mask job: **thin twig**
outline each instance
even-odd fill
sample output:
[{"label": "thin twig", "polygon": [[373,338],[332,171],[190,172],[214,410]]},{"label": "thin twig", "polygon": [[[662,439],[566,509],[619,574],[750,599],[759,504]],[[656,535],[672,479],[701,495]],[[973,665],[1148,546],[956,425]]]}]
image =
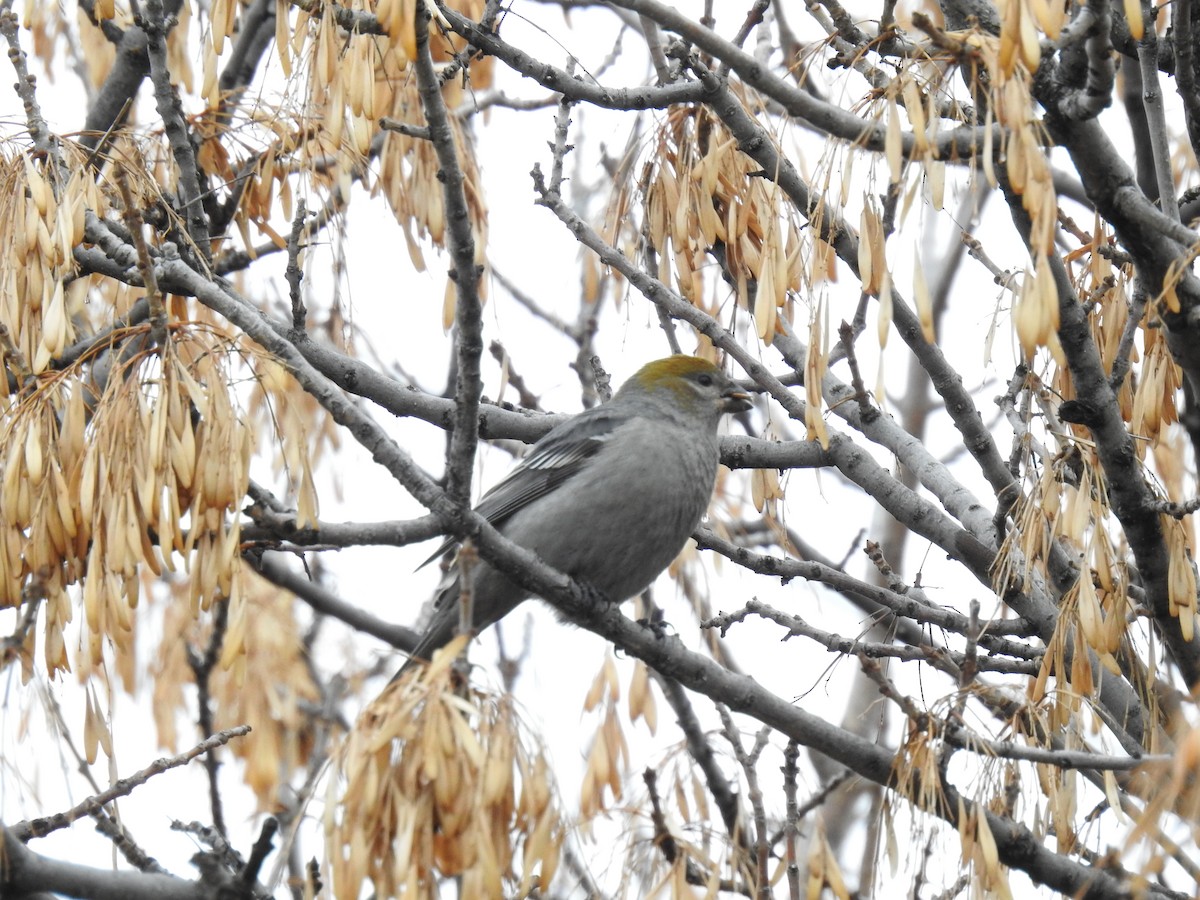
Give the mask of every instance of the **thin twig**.
[{"label": "thin twig", "polygon": [[167,315],[162,295],[158,287],[154,272],[152,255],[145,239],[143,218],[129,188],[127,175],[123,169],[117,169],[117,179],[124,207],[125,219],[137,253],[138,265],[147,294],[146,298],[149,305],[149,320],[151,327],[151,339],[156,346],[162,346],[166,340]]},{"label": "thin twig", "polygon": [[452,261],[451,277],[455,286],[455,343],[456,361],[455,418],[448,449],[446,492],[451,501],[464,507],[470,502],[472,470],[479,436],[478,417],[482,387],[480,360],[483,350],[481,304],[479,293],[480,272],[475,261],[476,249],[471,217],[465,193],[465,177],[429,46],[429,13],[423,9],[416,15],[416,36],[417,54],[415,65],[421,102],[439,165],[439,177],[448,226],[446,240]]},{"label": "thin twig", "polygon": [[178,188],[182,202],[182,213],[193,248],[207,264],[211,264],[211,252],[209,226],[201,198],[200,171],[179,96],[170,76],[166,43],[167,24],[162,0],[144,0],[144,14],[140,22],[146,33],[151,80],[155,89],[156,105],[176,164]]},{"label": "thin twig", "polygon": [[800,900],[800,868],[797,853],[797,845],[800,833],[800,817],[797,799],[798,791],[798,771],[799,745],[795,740],[788,740],[784,754],[784,764],[782,768],[785,803],[785,824],[784,831],[786,871],[788,882],[790,900]]},{"label": "thin twig", "polygon": [[[199,653],[191,644],[187,645],[187,660],[193,672],[197,687],[198,725],[202,735],[213,735],[213,715],[210,690],[210,677],[220,655],[228,623],[229,603],[228,597],[217,601],[214,612],[212,632],[203,653]],[[227,835],[223,814],[223,803],[218,784],[220,762],[213,753],[205,756],[205,765],[208,776],[209,795],[213,826],[223,837]]]},{"label": "thin twig", "polygon": [[251,729],[249,725],[240,725],[213,734],[187,751],[176,756],[157,760],[145,768],[117,782],[110,787],[88,798],[69,810],[47,817],[34,819],[11,826],[11,831],[23,842],[32,838],[43,837],[101,809],[114,800],[128,795],[155,776],[171,769],[176,768],[227,743],[233,739],[250,733]]},{"label": "thin twig", "polygon": [[289,295],[292,312],[292,327],[299,334],[303,334],[305,330],[307,312],[301,291],[301,285],[304,275],[299,259],[301,248],[301,237],[304,230],[307,211],[304,199],[302,197],[298,202],[287,243],[287,254],[288,258],[285,275],[289,288]]}]

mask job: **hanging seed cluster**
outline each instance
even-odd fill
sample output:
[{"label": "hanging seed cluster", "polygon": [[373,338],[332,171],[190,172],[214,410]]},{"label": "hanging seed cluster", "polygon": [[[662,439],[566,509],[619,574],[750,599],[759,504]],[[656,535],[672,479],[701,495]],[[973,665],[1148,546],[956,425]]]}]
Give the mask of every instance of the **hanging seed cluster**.
[{"label": "hanging seed cluster", "polygon": [[[1061,598],[1058,622],[1011,726],[1014,736],[1043,747],[1049,734],[1060,735],[1064,749],[1081,749],[1101,726],[1089,704],[1105,677],[1130,678],[1152,721],[1158,720],[1157,696],[1150,686],[1154,674],[1129,665],[1144,637],[1138,605],[1130,595],[1127,552],[1108,505],[1109,492],[1086,427],[1058,422],[1058,405],[1077,396],[1066,366],[1052,366],[1048,385],[1030,373],[1021,393],[1028,405],[1027,423],[1045,422],[1048,427],[1022,435],[1026,485],[1012,512],[1013,521],[992,572],[998,597],[1035,579],[1049,581],[1051,552],[1064,552],[1079,565],[1080,575]],[[1181,375],[1170,354],[1158,316],[1171,302],[1165,295],[1140,324],[1117,400],[1121,414],[1135,438],[1134,448],[1142,459],[1151,448],[1162,499],[1179,502],[1186,498],[1178,434],[1165,427],[1179,420],[1175,406]],[[1123,335],[1127,333],[1132,272],[1114,265],[1106,253],[1113,239],[1098,223],[1090,235],[1074,232],[1081,243],[1062,258],[1073,288],[1088,312],[1090,330],[1107,372],[1112,374]],[[1159,524],[1167,548],[1169,612],[1178,618],[1182,634],[1190,639],[1196,626],[1195,541],[1191,519],[1160,515]],[[1036,763],[1040,825],[1054,835],[1060,852],[1077,852],[1080,837],[1075,830],[1080,799],[1078,773]],[[1147,787],[1144,773],[1129,783],[1146,787],[1139,795],[1153,797],[1137,821],[1134,839],[1158,840],[1157,817],[1167,805],[1195,802],[1185,777],[1166,791]],[[964,854],[981,873],[992,872],[989,836],[980,831],[981,816],[964,809],[974,828],[963,828]],[[907,747],[912,767],[929,757],[927,735]],[[1119,803],[1116,779],[1108,772],[1103,786],[1113,807]],[[990,889],[1003,897],[1005,889],[993,873]],[[1147,732],[1147,745],[1154,753],[1160,733]],[[1039,437],[1054,443],[1043,447]]]},{"label": "hanging seed cluster", "polygon": [[[1129,353],[1130,372],[1122,382],[1117,398],[1122,417],[1137,438],[1133,448],[1142,459],[1148,447],[1157,449],[1168,434],[1167,426],[1180,421],[1175,399],[1182,386],[1182,371],[1174,360],[1166,341],[1166,330],[1160,326],[1163,309],[1171,306],[1165,295],[1159,306],[1153,306],[1136,331],[1141,343],[1134,342]],[[1111,375],[1116,362],[1122,337],[1127,330],[1130,300],[1129,291],[1134,275],[1132,268],[1116,268],[1104,252],[1115,241],[1097,225],[1088,242],[1067,255],[1068,265],[1079,261],[1073,282],[1076,294],[1088,304],[1090,329],[1106,372]],[[1061,364],[1055,374],[1054,389],[1064,400],[1076,397],[1068,370]],[[1160,461],[1160,477],[1171,462],[1165,458]],[[1172,499],[1184,500],[1180,486]]]},{"label": "hanging seed cluster", "polygon": [[[1144,639],[1138,606],[1129,591],[1128,553],[1108,507],[1109,491],[1086,428],[1057,422],[1058,404],[1077,396],[1067,368],[1055,366],[1048,386],[1031,374],[1022,392],[1035,412],[1027,421],[1043,418],[1051,425],[1043,432],[1025,434],[1023,471],[1030,473],[993,572],[998,596],[1035,578],[1048,581],[1050,553],[1064,552],[1079,565],[1080,575],[1060,599],[1060,614],[1036,675],[1029,679],[1020,713],[1012,719],[1013,735],[1043,747],[1051,734],[1059,736],[1065,750],[1088,747],[1086,736],[1102,727],[1088,704],[1106,677],[1129,678],[1145,706],[1149,722],[1159,720],[1158,696],[1152,688],[1153,673],[1128,662],[1143,654],[1136,648]],[[1165,427],[1179,420],[1175,405],[1181,374],[1170,355],[1158,316],[1170,303],[1164,296],[1138,326],[1126,376],[1117,395],[1120,412],[1134,437],[1135,452],[1143,459],[1151,448],[1162,499],[1179,502],[1185,499],[1184,455],[1178,433]],[[1090,330],[1107,372],[1112,373],[1122,338],[1128,330],[1132,271],[1114,266],[1106,252],[1113,238],[1098,224],[1090,235],[1075,233],[1081,244],[1063,257],[1075,291],[1088,310]],[[1197,610],[1192,517],[1158,516],[1168,556],[1167,584],[1169,609],[1188,640],[1195,633]],[[1117,807],[1121,790],[1149,798],[1128,842],[1160,840],[1157,822],[1165,808],[1197,802],[1186,777],[1141,772],[1119,788],[1113,773],[1105,773],[1103,785],[1110,804]],[[1075,830],[1081,797],[1078,773],[1042,764],[1035,764],[1043,829],[1055,835],[1058,852],[1077,852],[1081,838]],[[1175,773],[1187,771],[1189,751],[1181,741]],[[1145,737],[1151,753],[1159,747],[1160,731],[1150,729]],[[1039,444],[1039,433],[1056,442],[1055,450]],[[986,836],[978,836],[976,853],[987,850]],[[977,870],[989,858],[975,856]]]},{"label": "hanging seed cluster", "polygon": [[[1127,327],[1130,299],[1126,288],[1131,282],[1132,270],[1116,270],[1109,259],[1095,250],[1106,243],[1104,233],[1098,227],[1092,236],[1090,253],[1075,283],[1078,296],[1090,298],[1093,302],[1089,317],[1091,334],[1100,354],[1105,373],[1111,378],[1118,354],[1121,338]],[[1142,356],[1136,343],[1130,349],[1131,375],[1122,381],[1117,399],[1123,421],[1130,422],[1133,412],[1134,387],[1144,381],[1136,367]],[[1143,339],[1155,339],[1147,331],[1143,330]],[[1173,397],[1167,401],[1173,415]]]},{"label": "hanging seed cluster", "polygon": [[430,666],[392,685],[366,709],[349,735],[338,763],[340,778],[331,779],[326,826],[334,896],[357,896],[368,880],[378,896],[433,897],[439,877],[460,877],[462,897],[524,896],[540,885],[543,889],[552,882],[564,834],[545,757],[526,748],[510,701],[473,691],[463,696],[455,691],[451,663],[466,639],[459,639],[440,652]]},{"label": "hanging seed cluster", "polygon": [[704,108],[674,108],[669,111],[654,140],[651,159],[645,165],[640,184],[645,232],[658,257],[659,281],[676,286],[681,296],[698,305],[704,294],[703,272],[710,268],[710,252],[719,247],[734,285],[739,305],[752,312],[758,337],[768,344],[783,325],[778,319],[781,309],[789,320],[793,318],[793,297],[805,283],[806,250],[795,212],[773,181],[755,176],[761,167],[738,149],[737,142],[720,121]]},{"label": "hanging seed cluster", "polygon": [[8,331],[0,336],[0,360],[13,377],[42,376],[64,350],[78,340],[108,327],[114,315],[121,317],[144,291],[101,276],[79,277],[72,251],[84,241],[88,211],[100,217],[120,214],[124,207],[117,180],[122,178],[134,202],[144,209],[157,204],[161,195],[156,178],[166,178],[167,171],[161,146],[152,141],[141,141],[126,133],[115,138],[97,173],[87,167],[88,153],[81,147],[65,140],[59,147],[65,166],[60,170],[33,155],[25,145],[0,145],[0,245],[5,248],[0,254],[0,321]]},{"label": "hanging seed cluster", "polygon": [[[244,494],[250,435],[228,392],[224,348],[174,327],[168,349],[112,354],[110,377],[79,379],[97,360],[90,357],[62,378],[46,374],[73,340],[106,327],[106,318],[125,312],[136,294],[110,279],[76,278],[72,251],[84,241],[85,211],[120,216],[123,209],[116,178],[123,179],[135,204],[145,209],[159,201],[157,183],[173,184],[173,161],[158,142],[121,132],[89,172],[83,151],[64,141],[68,177],[21,149],[0,157],[0,323],[0,354],[8,374],[22,382],[40,376],[43,381],[4,411],[0,432],[4,439],[3,477],[9,486],[0,515],[0,604],[13,605],[30,589],[47,597],[45,656],[52,672],[69,666],[63,628],[74,617],[64,589],[82,580],[86,628],[83,663],[97,662],[105,639],[128,650],[141,566],[156,574],[182,563],[189,571],[193,608],[229,594],[238,541],[237,525],[224,521]],[[262,234],[281,247],[276,216],[293,214],[294,175],[313,171],[318,185],[347,201],[352,177],[365,177],[364,155],[379,154],[373,190],[385,192],[405,227],[415,259],[420,259],[420,241],[442,242],[446,226],[435,160],[428,142],[379,133],[378,118],[387,115],[421,124],[412,70],[414,2],[350,3],[351,8],[377,15],[387,35],[346,34],[325,7],[312,14],[281,3],[277,20],[280,60],[289,77],[297,60],[307,77],[293,78],[282,104],[302,111],[298,119],[258,103],[250,114],[196,116],[200,159],[210,172],[245,187],[235,220],[248,253]],[[318,509],[306,439],[304,399],[288,377],[266,363],[260,380],[278,425],[279,463],[289,472],[302,524],[315,522]],[[215,111],[222,101],[217,75],[241,6],[236,0],[218,0],[209,6],[200,93]],[[68,25],[60,6],[26,3],[24,23],[49,71]],[[188,40],[191,4],[185,4],[167,39],[172,76],[186,93],[193,89]],[[455,126],[482,261],[486,217],[471,145]],[[436,62],[443,65],[464,47],[433,28],[430,45]],[[125,6],[101,1],[93,12],[98,20],[130,21]],[[483,89],[490,83],[490,62],[472,63],[471,85]],[[444,91],[451,108],[465,101],[462,80],[450,79]],[[94,24],[80,23],[80,41],[101,46],[107,43]],[[167,299],[174,322],[190,316],[184,303]],[[103,81],[108,53],[89,74]],[[468,2],[462,11],[478,17],[483,4]]]},{"label": "hanging seed cluster", "polygon": [[[245,723],[253,729],[246,737],[229,745],[229,751],[245,763],[241,777],[254,792],[261,810],[273,809],[278,800],[276,790],[309,764],[315,736],[310,710],[321,703],[321,693],[313,682],[303,632],[295,617],[296,605],[291,594],[271,585],[239,564],[232,573],[227,615],[217,664],[207,678],[216,731]],[[153,713],[160,746],[175,752],[179,749],[179,711],[187,709],[186,695],[194,686],[196,677],[188,661],[188,647],[202,655],[213,640],[212,617],[196,617],[186,584],[179,580],[170,581],[171,597],[163,613],[162,634],[154,667]]]},{"label": "hanging seed cluster", "polygon": [[[1001,863],[996,840],[987,817],[988,812],[1010,817],[1021,789],[1018,767],[1010,760],[981,756],[982,770],[971,777],[978,783],[977,794],[994,798],[985,803],[958,794],[952,799],[943,792],[945,758],[951,747],[943,731],[944,716],[955,713],[951,705],[959,705],[972,693],[994,691],[976,684],[971,686],[962,697],[945,697],[936,701],[932,716],[908,719],[903,743],[894,765],[894,777],[899,795],[908,798],[916,808],[914,844],[931,846],[934,836],[925,832],[931,825],[936,832],[940,824],[939,820],[952,812],[962,859],[973,873],[972,883],[980,885],[979,897],[1013,898],[1008,881],[1008,869]],[[882,810],[883,840],[886,857],[894,867],[899,861],[902,845],[897,841],[894,802],[889,799]],[[1071,771],[1054,768],[1052,772],[1073,775]],[[1066,792],[1056,792],[1055,797],[1066,799]],[[1067,808],[1059,802],[1060,811]]]},{"label": "hanging seed cluster", "polygon": [[[1052,345],[1059,322],[1059,293],[1047,260],[1055,253],[1054,240],[1058,217],[1057,197],[1046,152],[1044,131],[1034,115],[1035,105],[1031,95],[1033,74],[1040,58],[1036,26],[1041,22],[1048,35],[1061,31],[1063,11],[1050,12],[1041,0],[1007,0],[1001,12],[1002,24],[999,38],[972,31],[966,42],[977,51],[979,63],[989,76],[985,81],[977,78],[977,84],[988,92],[989,102],[985,118],[986,136],[980,157],[983,171],[990,185],[996,186],[995,162],[998,152],[1008,181],[1021,200],[1032,222],[1029,244],[1034,263],[1032,273],[1023,279],[1021,291],[1013,311],[1013,323],[1024,355],[1030,359],[1037,347]],[[993,124],[1003,126],[1002,146],[996,148]]]},{"label": "hanging seed cluster", "polygon": [[[1038,674],[1029,684],[1027,698],[1036,706],[1047,700],[1047,727],[1056,732],[1074,721],[1093,692],[1099,673],[1093,671],[1089,650],[1110,673],[1119,674],[1118,656],[1127,644],[1131,607],[1128,591],[1128,576],[1120,548],[1113,546],[1108,525],[1110,518],[1101,471],[1091,449],[1062,453],[1045,466],[1038,484],[1018,501],[1013,511],[1015,526],[1010,530],[994,568],[997,593],[1047,575],[1047,561],[1052,547],[1070,548],[1081,562],[1079,579],[1063,597],[1059,619]],[[1049,678],[1056,677],[1064,690],[1049,690]]]},{"label": "hanging seed cluster", "polygon": [[45,656],[50,673],[70,668],[63,630],[73,615],[65,587],[82,579],[85,636],[81,650],[91,664],[99,664],[105,640],[119,652],[132,652],[132,616],[139,600],[139,573],[144,567],[157,575],[181,565],[188,571],[191,606],[208,605],[214,598],[228,596],[233,566],[238,557],[238,519],[231,515],[246,491],[251,439],[228,394],[221,347],[196,338],[168,343],[161,354],[142,354],[123,364],[115,364],[102,397],[88,396],[95,387],[66,375],[49,379],[10,407],[1,423],[3,497],[0,501],[0,532],[6,552],[0,554],[0,606],[16,606],[32,584],[46,597]]},{"label": "hanging seed cluster", "polygon": [[[103,277],[77,278],[72,252],[85,241],[85,211],[119,220],[125,215],[119,178],[139,209],[163,208],[158,186],[176,183],[174,162],[160,133],[146,138],[123,129],[96,161],[64,141],[67,178],[21,147],[0,157],[0,362],[24,390],[0,402],[0,607],[42,596],[46,669],[105,674],[111,664],[132,690],[138,605],[151,588],[169,590],[174,600],[164,611],[166,641],[155,671],[156,722],[162,743],[177,746],[175,712],[184,706],[183,684],[193,682],[182,648],[207,646],[214,601],[226,604],[227,624],[210,686],[221,717],[214,726],[246,722],[255,730],[232,751],[245,761],[245,777],[265,809],[281,776],[308,764],[314,738],[301,708],[317,701],[288,601],[240,568],[238,508],[245,496],[253,434],[247,417],[272,420],[276,470],[286,470],[301,526],[315,524],[319,509],[312,471],[321,447],[337,445],[331,425],[283,368],[227,335],[206,311],[167,296],[167,342],[152,347],[145,329],[128,329],[69,367],[56,362],[71,343],[105,329],[143,293]],[[283,248],[299,192],[312,211],[340,223],[356,182],[386,199],[401,225],[414,265],[423,269],[428,246],[443,247],[447,228],[438,163],[430,142],[379,129],[383,116],[424,127],[414,71],[416,0],[347,1],[346,8],[376,14],[385,35],[347,33],[334,22],[332,4],[314,5],[312,13],[278,2],[275,52],[289,80],[282,97],[224,106],[218,76],[244,3],[216,0],[207,6],[199,91],[208,109],[192,117],[200,164],[216,181],[242,189],[232,225],[251,259],[259,246]],[[437,872],[461,874],[478,895],[497,896],[551,881],[562,836],[545,761],[522,747],[510,711],[480,700],[478,713],[457,701],[444,683],[420,720],[441,722],[428,733],[458,742],[448,749],[409,743],[405,788],[442,792],[418,808],[425,818],[405,820],[413,867],[387,884],[431,883]],[[486,262],[487,217],[473,145],[452,113],[451,127],[463,172],[478,264]],[[62,5],[28,3],[25,17],[49,72],[65,26]],[[185,4],[167,42],[172,77],[186,94],[194,91],[188,40],[191,4]],[[469,77],[447,78],[442,95],[451,112],[491,84],[491,61],[471,59]],[[90,76],[102,84],[114,55],[99,28],[80,23],[80,44],[97,51]],[[84,730],[90,758],[112,740],[98,700],[89,695]],[[435,65],[442,67],[467,48],[434,25],[429,42]],[[355,852],[337,870],[339,885],[377,877]],[[256,375],[243,415],[230,385],[245,374],[239,359]],[[124,6],[99,0],[93,15],[129,24]],[[26,678],[32,673],[33,631],[20,653]],[[236,246],[226,235],[209,247],[217,260]],[[460,11],[478,19],[483,0],[462,0]],[[355,780],[346,804],[374,802],[376,794],[354,795]],[[368,830],[376,820],[356,813],[347,821]],[[80,621],[78,650],[72,655],[71,620]],[[518,849],[508,841],[513,827],[525,834]],[[460,770],[450,749],[467,756]]]},{"label": "hanging seed cluster", "polygon": [[[118,49],[92,21],[82,8],[69,4],[49,3],[25,0],[21,16],[21,28],[31,36],[33,55],[45,62],[46,75],[52,82],[56,73],[66,71],[66,63],[57,58],[58,49],[73,39],[78,39],[81,57],[87,60],[87,67],[71,67],[73,76],[86,77],[92,88],[99,88],[107,80]],[[176,23],[167,36],[168,64],[174,80],[191,92],[193,77],[189,32],[192,16],[191,3],[181,3],[176,14]],[[97,0],[90,7],[91,16],[98,22],[111,22],[123,30],[134,22],[128,3],[117,4],[114,0]]]},{"label": "hanging seed cluster", "polygon": [[[610,654],[606,655],[604,663],[593,682],[584,701],[584,713],[598,713],[599,719],[587,756],[586,768],[580,791],[580,816],[586,821],[609,807],[607,792],[611,791],[613,801],[621,799],[623,775],[629,764],[629,749],[619,720],[618,707],[620,688],[616,668]],[[642,712],[649,681],[638,678],[631,687],[630,709]]]},{"label": "hanging seed cluster", "polygon": [[53,170],[19,152],[0,162],[0,240],[4,249],[0,257],[0,319],[10,331],[0,350],[11,368],[24,369],[26,374],[40,374],[77,336],[72,317],[79,312],[87,286],[86,280],[67,281],[76,272],[72,251],[84,238],[86,208],[103,208],[99,189],[81,168],[61,183]]},{"label": "hanging seed cluster", "polygon": [[[355,11],[375,14],[386,34],[345,33],[337,24],[330,3],[309,11],[282,4],[276,15],[276,47],[291,87],[286,103],[300,112],[285,117],[271,110],[254,114],[254,124],[263,131],[268,146],[246,159],[231,159],[226,148],[227,115],[212,113],[202,121],[201,163],[230,180],[248,175],[235,222],[252,256],[256,231],[280,248],[286,242],[271,219],[277,212],[290,222],[293,214],[293,190],[288,178],[300,172],[331,198],[332,205],[341,210],[349,201],[353,180],[361,180],[373,195],[383,194],[402,228],[414,267],[425,270],[422,242],[444,247],[446,222],[437,156],[430,141],[379,129],[384,116],[419,128],[425,125],[412,64],[416,53],[414,26],[415,0],[358,0],[343,5]],[[470,220],[479,266],[486,263],[487,215],[473,145],[453,115],[450,124],[463,173]],[[236,0],[216,0],[211,11],[212,28],[204,46],[202,95],[213,112],[220,107],[219,58],[226,49],[238,6]],[[460,41],[431,26],[429,47],[436,66],[447,63],[466,48]],[[441,93],[450,111],[471,99],[462,78],[448,79]],[[476,92],[491,85],[491,59],[471,61],[470,88]],[[483,13],[483,2],[469,0],[454,6],[475,19]]]},{"label": "hanging seed cluster", "polygon": [[[1057,423],[1058,403],[1077,397],[1067,366],[1057,365],[1045,386],[1031,374],[1025,389],[1038,416],[1049,420],[1046,437],[1056,442],[1057,450],[1041,446],[1032,430],[1025,438],[1027,488],[1013,509],[1014,526],[1009,530],[993,571],[997,594],[1035,578],[1049,579],[1049,555],[1056,550],[1079,562],[1080,576],[1063,597],[1060,616],[1037,677],[1030,681],[1026,697],[1043,715],[1046,728],[1057,733],[1076,721],[1105,673],[1130,678],[1118,663],[1141,637],[1125,559],[1127,552],[1108,505],[1108,490],[1086,427]],[[1116,395],[1120,412],[1134,437],[1133,448],[1143,461],[1151,448],[1163,501],[1181,502],[1186,498],[1181,453],[1168,426],[1178,421],[1175,399],[1181,386],[1181,371],[1172,358],[1158,315],[1170,304],[1164,296],[1160,306],[1153,304],[1134,334],[1138,337],[1128,355],[1129,370]],[[1098,222],[1091,233],[1074,232],[1081,244],[1063,256],[1073,290],[1088,311],[1089,328],[1107,374],[1113,373],[1122,339],[1128,331],[1132,270],[1114,265],[1107,251],[1114,241]],[[1190,638],[1194,632],[1197,609],[1193,521],[1160,515],[1160,526],[1167,549],[1169,612],[1179,619],[1181,633]],[[1144,702],[1153,707],[1155,697],[1148,695]]]},{"label": "hanging seed cluster", "polygon": [[[1024,355],[1029,359],[1041,345],[1057,349],[1058,293],[1048,261],[1054,248],[1058,211],[1043,129],[1033,114],[1032,77],[1040,57],[1037,27],[1056,37],[1065,21],[1064,8],[1038,0],[1009,0],[1001,5],[1002,26],[999,38],[976,30],[962,33],[961,62],[975,88],[986,93],[985,135],[978,163],[988,184],[997,185],[996,164],[1002,165],[1004,175],[1032,220],[1030,246],[1034,264],[1024,279],[1012,314],[1014,327]],[[927,62],[918,61],[891,79],[879,100],[872,103],[885,130],[884,157],[891,186],[903,185],[908,168],[919,164],[932,208],[941,211],[945,185],[945,160],[937,159],[935,140],[946,113],[946,93],[938,88],[945,75]],[[884,251],[885,237],[876,197],[869,190],[865,196],[859,231],[858,263],[864,292],[881,298],[880,332],[891,324],[885,306],[890,300],[891,278]],[[926,340],[933,340],[932,311],[918,258],[915,268],[913,294]],[[917,194],[918,181],[913,180],[905,191],[897,221],[903,221]],[[848,196],[853,154],[841,163],[842,197]],[[903,145],[902,116],[914,138],[907,159]]]},{"label": "hanging seed cluster", "polygon": [[251,361],[261,390],[255,393],[250,402],[250,413],[263,429],[269,429],[275,433],[273,464],[275,475],[285,474],[289,485],[288,497],[295,497],[297,525],[302,528],[316,527],[319,507],[313,472],[326,451],[336,452],[341,443],[340,431],[314,397],[302,388],[286,369],[272,357],[253,353],[253,347],[246,346],[247,354]]}]

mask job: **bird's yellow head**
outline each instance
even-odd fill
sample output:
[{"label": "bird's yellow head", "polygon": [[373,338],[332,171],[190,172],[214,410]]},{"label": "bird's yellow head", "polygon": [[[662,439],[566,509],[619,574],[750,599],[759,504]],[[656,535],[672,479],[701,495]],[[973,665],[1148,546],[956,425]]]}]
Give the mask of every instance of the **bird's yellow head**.
[{"label": "bird's yellow head", "polygon": [[648,388],[659,384],[675,382],[681,379],[692,378],[702,374],[721,375],[720,371],[713,363],[699,357],[679,354],[653,361],[644,365],[632,378]]},{"label": "bird's yellow head", "polygon": [[750,396],[731,380],[716,366],[707,360],[695,356],[675,355],[647,363],[621,388],[619,395],[638,393],[671,398],[679,407],[713,409],[714,403],[717,413],[737,412],[750,408]]}]

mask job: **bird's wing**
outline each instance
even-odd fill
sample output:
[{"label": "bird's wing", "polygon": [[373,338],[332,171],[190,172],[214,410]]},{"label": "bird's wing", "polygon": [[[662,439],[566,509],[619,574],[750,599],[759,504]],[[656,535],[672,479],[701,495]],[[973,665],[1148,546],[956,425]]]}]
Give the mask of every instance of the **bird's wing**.
[{"label": "bird's wing", "polygon": [[[625,414],[602,405],[580,413],[553,429],[534,445],[529,454],[502,480],[486,493],[475,510],[494,526],[498,526],[516,512],[557,488],[581,470],[629,417]],[[448,538],[422,566],[442,556],[458,542]]]}]

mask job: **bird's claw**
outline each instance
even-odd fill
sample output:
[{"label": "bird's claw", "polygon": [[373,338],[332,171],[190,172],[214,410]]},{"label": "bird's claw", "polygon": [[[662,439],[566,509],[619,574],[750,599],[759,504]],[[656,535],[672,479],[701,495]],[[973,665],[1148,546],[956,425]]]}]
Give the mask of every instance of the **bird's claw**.
[{"label": "bird's claw", "polygon": [[670,623],[663,617],[661,610],[655,610],[654,614],[650,617],[637,620],[638,624],[654,633],[656,639],[661,640],[666,638],[668,631],[671,627]]}]

